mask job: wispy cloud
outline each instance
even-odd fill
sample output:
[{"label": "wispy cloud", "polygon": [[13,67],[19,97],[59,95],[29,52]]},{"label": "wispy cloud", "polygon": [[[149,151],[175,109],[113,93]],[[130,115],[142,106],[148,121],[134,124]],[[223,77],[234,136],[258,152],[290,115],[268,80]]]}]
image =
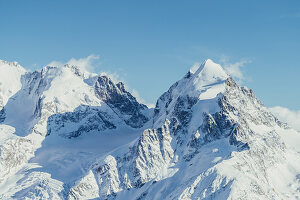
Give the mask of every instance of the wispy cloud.
[{"label": "wispy cloud", "polygon": [[246,79],[245,78],[243,70],[243,67],[245,67],[245,65],[250,63],[253,62],[249,59],[246,59],[244,58],[239,61],[235,62],[230,62],[229,58],[226,56],[222,56],[220,60],[220,62],[226,72],[231,76],[236,79],[240,82],[241,82]]},{"label": "wispy cloud", "polygon": [[156,106],[152,103],[150,103],[148,102],[140,96],[139,92],[136,89],[130,88],[126,82],[125,78],[120,76],[118,73],[114,72],[113,73],[109,72],[102,72],[99,74],[103,75],[108,76],[114,83],[123,82],[127,91],[128,91],[136,98],[138,102],[146,105],[150,108],[154,108]]},{"label": "wispy cloud", "polygon": [[110,78],[114,83],[122,82],[124,83],[126,82],[124,78],[120,77],[120,75],[118,73],[114,72],[101,72],[100,75],[102,76],[106,76]]},{"label": "wispy cloud", "polygon": [[78,67],[82,70],[84,71],[88,71],[93,72],[97,66],[98,67],[101,64],[99,60],[99,56],[92,54],[88,56],[83,58],[75,59],[77,58],[72,58],[68,61],[67,62],[57,61],[53,61],[46,65],[51,66],[55,66],[59,67],[64,65],[66,64],[73,65]]},{"label": "wispy cloud", "polygon": [[51,61],[51,62],[46,65],[46,66],[59,67],[64,66],[62,65],[67,64],[60,61]]},{"label": "wispy cloud", "polygon": [[270,110],[279,120],[284,122],[291,126],[293,128],[299,131],[300,131],[300,110],[298,111],[294,111],[287,108],[282,107],[278,106],[270,108]]},{"label": "wispy cloud", "polygon": [[190,69],[190,72],[195,73],[199,68],[201,64],[202,63],[197,62],[195,63],[194,64]]},{"label": "wispy cloud", "polygon": [[155,107],[155,104],[151,103],[147,103],[139,94],[137,90],[133,89],[130,91],[132,95],[136,98],[138,102],[144,104],[148,106],[146,107],[153,108]]}]

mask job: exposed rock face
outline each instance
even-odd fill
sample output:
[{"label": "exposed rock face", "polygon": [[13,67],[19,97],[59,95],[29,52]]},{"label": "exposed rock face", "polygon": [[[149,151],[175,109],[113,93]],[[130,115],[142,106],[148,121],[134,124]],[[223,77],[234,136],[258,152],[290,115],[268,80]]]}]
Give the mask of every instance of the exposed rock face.
[{"label": "exposed rock face", "polygon": [[147,111],[147,107],[144,105],[137,102],[136,98],[131,95],[130,93],[125,90],[125,85],[121,82],[114,84],[107,76],[100,76],[97,81],[95,85],[95,91],[99,98],[102,100],[114,110],[120,118],[124,119],[125,123],[130,126],[134,128],[141,128],[149,119],[145,114]]},{"label": "exposed rock face", "polygon": [[[100,132],[109,129],[116,129],[116,125],[107,120],[114,118],[110,114],[101,110],[101,108],[85,106],[81,106],[73,112],[68,112],[63,114],[59,114],[53,115],[48,118],[48,123],[47,125],[48,129],[47,133],[49,136],[52,132],[57,133],[63,137],[72,138],[77,137],[83,134],[91,131],[95,131]],[[71,123],[73,127],[77,127],[76,129],[70,130]]]},{"label": "exposed rock face", "polygon": [[5,119],[5,111],[3,107],[2,107],[0,111],[0,123],[4,121]]}]

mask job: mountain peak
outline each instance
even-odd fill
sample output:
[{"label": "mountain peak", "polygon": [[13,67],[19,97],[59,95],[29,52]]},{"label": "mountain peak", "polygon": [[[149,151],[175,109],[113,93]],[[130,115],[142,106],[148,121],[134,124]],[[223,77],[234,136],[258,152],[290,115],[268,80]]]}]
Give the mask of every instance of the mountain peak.
[{"label": "mountain peak", "polygon": [[224,80],[228,78],[229,76],[221,66],[221,65],[218,64],[214,62],[210,59],[208,59],[204,61],[195,72],[194,75],[200,77],[200,76],[206,78],[206,79],[211,78],[219,78]]},{"label": "mountain peak", "polygon": [[11,62],[3,60],[0,59],[0,64],[3,68],[4,66],[9,67],[16,67],[14,68],[19,70],[20,71],[26,72],[24,71],[26,71],[19,63],[15,61]]}]

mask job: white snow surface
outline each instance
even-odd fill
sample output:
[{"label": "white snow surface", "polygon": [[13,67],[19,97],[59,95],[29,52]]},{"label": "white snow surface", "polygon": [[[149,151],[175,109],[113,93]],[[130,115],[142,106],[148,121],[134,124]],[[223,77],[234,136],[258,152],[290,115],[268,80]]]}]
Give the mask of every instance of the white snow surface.
[{"label": "white snow surface", "polygon": [[[189,72],[158,99],[154,112],[142,106],[137,109],[131,105],[139,105],[122,89],[122,85],[112,83],[98,87],[105,92],[96,92],[100,75],[82,71],[75,66],[45,67],[40,71],[28,72],[18,64],[0,60],[0,199],[158,199],[300,199],[300,133],[290,128],[272,115],[255,96],[252,90],[237,85],[219,65],[208,59],[197,69]],[[138,117],[150,118],[142,126],[131,126]],[[120,106],[120,98],[127,103]],[[98,94],[106,94],[105,98]]]},{"label": "white snow surface", "polygon": [[0,107],[4,106],[7,102],[9,98],[10,98],[22,87],[21,78],[25,73],[26,70],[22,67],[16,62],[8,62],[1,60],[0,61],[0,74],[1,78],[0,85]]}]

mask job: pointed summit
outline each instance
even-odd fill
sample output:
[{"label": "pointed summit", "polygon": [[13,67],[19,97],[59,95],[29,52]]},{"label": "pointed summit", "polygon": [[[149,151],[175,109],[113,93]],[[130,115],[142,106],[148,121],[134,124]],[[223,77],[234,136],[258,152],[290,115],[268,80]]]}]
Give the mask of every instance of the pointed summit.
[{"label": "pointed summit", "polygon": [[216,95],[224,90],[224,82],[230,77],[219,64],[214,63],[211,59],[206,59],[193,74],[191,70],[190,72],[190,76],[187,80],[187,82],[182,82],[182,84],[185,89],[185,93],[189,94],[191,96],[196,96],[207,99],[208,98],[214,98]]},{"label": "pointed summit", "polygon": [[217,79],[222,80],[226,80],[229,76],[220,65],[213,62],[212,60],[208,59],[202,63],[198,69],[198,70],[195,71],[194,76],[203,80],[210,81],[208,80],[213,80]]},{"label": "pointed summit", "polygon": [[171,86],[168,91],[163,94],[158,100],[156,106],[155,111],[154,121],[157,121],[153,124],[160,126],[165,122],[165,119],[172,115],[181,103],[180,101],[192,103],[186,107],[190,107],[193,103],[194,104],[200,101],[217,99],[216,97],[220,94],[224,94],[226,87],[226,80],[230,77],[223,69],[220,65],[215,63],[211,60],[207,59],[199,66],[193,66],[191,70],[180,80]]}]

